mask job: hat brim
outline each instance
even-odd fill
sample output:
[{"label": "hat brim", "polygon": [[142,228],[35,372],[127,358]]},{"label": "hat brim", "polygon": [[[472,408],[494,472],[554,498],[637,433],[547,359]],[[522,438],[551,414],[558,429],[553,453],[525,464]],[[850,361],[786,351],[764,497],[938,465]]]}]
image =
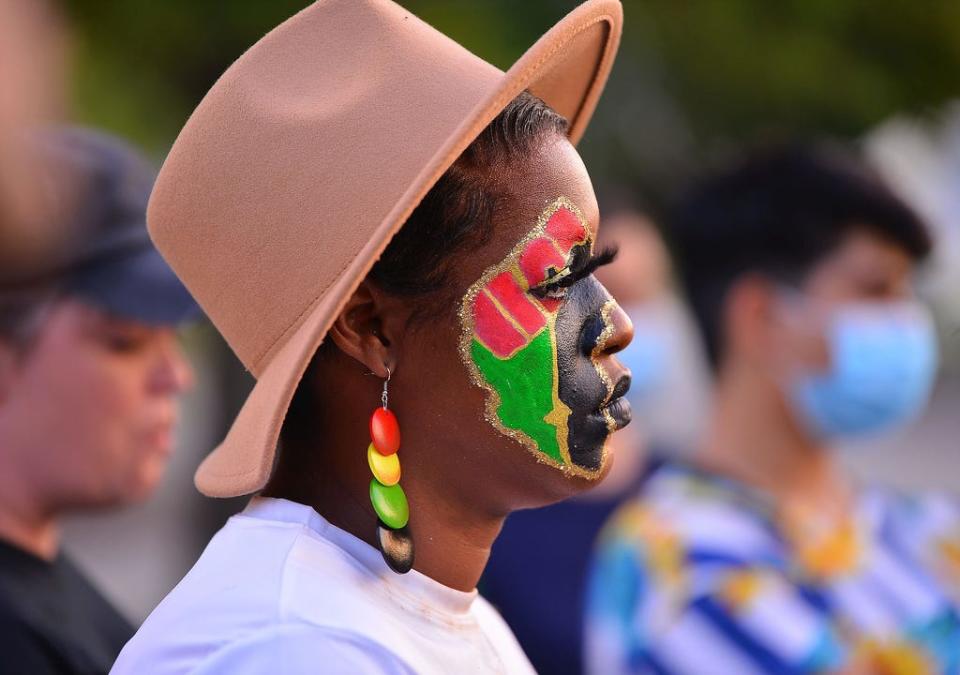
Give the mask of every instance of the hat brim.
[{"label": "hat brim", "polygon": [[570,120],[568,135],[572,143],[577,143],[585,131],[610,72],[622,32],[622,9],[619,0],[589,0],[575,9],[546,33],[506,72],[498,85],[477,105],[427,165],[375,231],[367,244],[338,278],[334,285],[308,311],[264,363],[257,381],[223,442],[205,459],[196,472],[195,483],[200,492],[213,497],[229,497],[253,493],[263,488],[272,472],[280,430],[293,395],[311,359],[339,312],[393,237],[434,184],[490,122],[518,95],[528,89]]}]

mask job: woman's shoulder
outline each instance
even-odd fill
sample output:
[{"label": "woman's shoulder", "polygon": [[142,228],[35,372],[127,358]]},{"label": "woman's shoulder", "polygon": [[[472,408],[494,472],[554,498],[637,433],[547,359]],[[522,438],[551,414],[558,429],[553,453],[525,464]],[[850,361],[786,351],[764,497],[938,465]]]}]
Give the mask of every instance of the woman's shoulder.
[{"label": "woman's shoulder", "polygon": [[302,623],[279,623],[252,633],[223,646],[190,671],[194,675],[229,673],[237,675],[251,675],[270,672],[280,675],[307,675],[335,665],[337,672],[385,675],[410,675],[415,671],[395,654],[376,641],[357,633]]}]

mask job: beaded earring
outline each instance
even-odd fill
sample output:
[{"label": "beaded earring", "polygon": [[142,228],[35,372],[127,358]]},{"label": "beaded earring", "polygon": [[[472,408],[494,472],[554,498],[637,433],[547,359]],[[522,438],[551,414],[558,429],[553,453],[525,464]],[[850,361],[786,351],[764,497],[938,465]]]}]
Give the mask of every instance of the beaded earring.
[{"label": "beaded earring", "polygon": [[401,472],[400,463],[397,454],[400,444],[400,432],[398,422],[393,412],[388,409],[388,389],[391,373],[387,367],[387,377],[384,382],[381,398],[381,407],[376,408],[370,419],[369,428],[371,440],[367,450],[368,465],[373,475],[369,489],[371,502],[378,517],[377,540],[384,559],[390,568],[401,575],[412,568],[414,560],[413,541],[407,526],[409,519],[409,506],[404,492],[399,483]]}]

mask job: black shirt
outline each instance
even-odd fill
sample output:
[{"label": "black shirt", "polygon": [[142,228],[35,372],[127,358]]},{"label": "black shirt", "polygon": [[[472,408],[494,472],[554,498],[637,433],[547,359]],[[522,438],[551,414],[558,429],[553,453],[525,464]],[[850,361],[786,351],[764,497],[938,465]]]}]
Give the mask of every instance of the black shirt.
[{"label": "black shirt", "polygon": [[108,672],[122,647],[133,634],[133,628],[62,553],[52,562],[41,559],[0,539],[0,675],[34,675],[99,674]]}]

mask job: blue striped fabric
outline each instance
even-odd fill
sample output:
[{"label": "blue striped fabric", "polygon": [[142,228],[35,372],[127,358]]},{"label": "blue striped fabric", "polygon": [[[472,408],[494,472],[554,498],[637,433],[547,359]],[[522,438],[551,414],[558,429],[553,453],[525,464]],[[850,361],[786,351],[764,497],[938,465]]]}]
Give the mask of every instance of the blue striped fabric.
[{"label": "blue striped fabric", "polygon": [[878,490],[863,491],[848,523],[833,535],[806,544],[788,536],[768,499],[744,486],[676,463],[661,463],[652,471],[639,496],[618,511],[601,536],[588,587],[585,645],[586,671],[606,675],[623,672],[673,675],[790,674],[862,672],[890,675],[960,674],[960,509],[952,499],[934,496],[911,498]]}]

